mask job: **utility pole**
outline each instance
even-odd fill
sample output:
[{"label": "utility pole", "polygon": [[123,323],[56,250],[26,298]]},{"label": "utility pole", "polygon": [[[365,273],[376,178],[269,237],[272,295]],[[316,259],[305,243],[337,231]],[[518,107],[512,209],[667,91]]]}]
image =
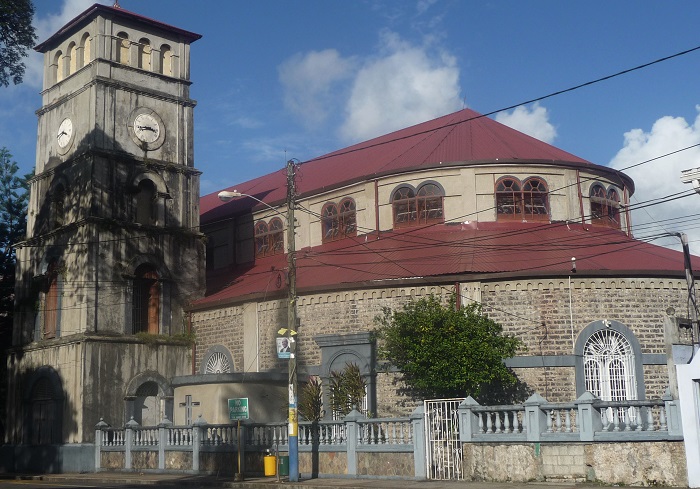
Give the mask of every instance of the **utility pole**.
[{"label": "utility pole", "polygon": [[694,280],[692,269],[691,259],[687,237],[685,233],[678,233],[679,238],[680,237],[683,249],[686,278],[688,291],[688,305],[690,310],[693,342],[693,352],[695,353],[698,349],[698,343],[700,343],[700,333],[698,325],[698,312],[695,293]]},{"label": "utility pole", "polygon": [[288,270],[288,318],[287,333],[290,349],[290,355],[288,366],[289,381],[288,386],[289,409],[288,430],[289,462],[289,482],[299,482],[298,443],[297,387],[296,353],[297,347],[295,339],[297,325],[296,290],[295,224],[295,218],[294,214],[296,202],[295,167],[293,160],[288,160],[287,165],[287,248]]}]

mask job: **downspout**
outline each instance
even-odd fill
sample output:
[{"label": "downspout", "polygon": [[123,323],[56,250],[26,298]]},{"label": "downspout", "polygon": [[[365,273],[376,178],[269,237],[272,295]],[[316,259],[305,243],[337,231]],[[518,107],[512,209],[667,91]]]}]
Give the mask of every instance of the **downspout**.
[{"label": "downspout", "polygon": [[580,170],[576,170],[577,187],[579,203],[580,208],[581,222],[585,229],[585,215],[584,210],[582,193],[580,175]]},{"label": "downspout", "polygon": [[[196,348],[196,341],[192,339],[192,351],[191,370],[191,374],[195,376],[195,370]],[[189,337],[192,338],[192,313],[188,311],[187,316],[187,332]]]},{"label": "downspout", "polygon": [[629,199],[628,188],[625,186],[623,191],[625,208],[625,214],[627,231],[627,235],[631,238],[632,237],[631,226],[631,219],[629,208]]},{"label": "downspout", "polygon": [[375,200],[375,227],[377,235],[377,239],[381,238],[380,237],[380,232],[379,203],[378,180],[374,180]]},{"label": "downspout", "polygon": [[460,292],[460,283],[456,281],[454,285],[455,289],[455,306],[458,312],[461,308],[461,304],[462,300]]}]

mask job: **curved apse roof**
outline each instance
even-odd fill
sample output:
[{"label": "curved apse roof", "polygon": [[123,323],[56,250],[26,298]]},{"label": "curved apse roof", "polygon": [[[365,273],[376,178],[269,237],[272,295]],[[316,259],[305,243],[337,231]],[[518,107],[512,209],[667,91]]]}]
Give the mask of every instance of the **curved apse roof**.
[{"label": "curved apse roof", "polygon": [[[496,162],[508,164],[515,164],[523,162],[582,167],[604,173],[628,188],[631,194],[634,189],[632,180],[621,172],[592,163],[497,122],[470,109],[463,110],[336,151],[303,163],[302,170],[304,177],[298,184],[298,193],[302,196],[385,175],[440,166],[471,164],[488,164]],[[286,197],[286,173],[282,170],[228,188],[252,195],[270,205],[282,203]],[[217,197],[217,192],[202,197],[200,201],[202,224],[244,208],[250,209],[252,202],[241,198],[224,205]]]}]

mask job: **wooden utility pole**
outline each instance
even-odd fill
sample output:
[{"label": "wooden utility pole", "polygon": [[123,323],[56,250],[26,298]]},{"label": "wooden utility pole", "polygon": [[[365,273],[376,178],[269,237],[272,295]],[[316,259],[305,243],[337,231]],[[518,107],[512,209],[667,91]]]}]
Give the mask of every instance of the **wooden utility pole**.
[{"label": "wooden utility pole", "polygon": [[296,200],[295,169],[294,161],[290,159],[287,163],[287,248],[288,270],[288,318],[287,333],[290,349],[290,355],[288,366],[289,381],[288,386],[289,408],[288,433],[289,457],[289,482],[299,482],[298,445],[297,385],[296,355],[297,345],[295,338],[297,325],[296,290],[295,224],[295,210]]}]

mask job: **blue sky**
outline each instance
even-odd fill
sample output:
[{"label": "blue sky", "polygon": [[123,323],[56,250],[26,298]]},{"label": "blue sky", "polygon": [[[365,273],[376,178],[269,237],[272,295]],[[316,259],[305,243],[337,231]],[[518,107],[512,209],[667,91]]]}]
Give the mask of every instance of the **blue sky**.
[{"label": "blue sky", "polygon": [[[202,171],[202,195],[282,168],[289,157],[304,160],[466,107],[485,114],[699,46],[700,1],[653,2],[471,1],[447,0],[391,1],[289,0],[237,1],[215,0],[119,0],[123,8],[204,35],[192,47],[192,97],[199,102],[195,110],[195,166]],[[663,63],[495,116],[501,121],[594,163],[623,168],[700,142],[700,50]],[[6,146],[25,171],[34,165],[36,137],[36,109],[40,108],[41,57],[32,52],[24,85],[0,89],[0,146]],[[633,203],[690,189],[679,178],[682,169],[700,166],[700,152],[697,148],[628,170],[638,186]],[[638,238],[663,230],[688,232],[692,251],[700,250],[699,220],[665,221],[696,213],[700,196],[694,196],[650,207],[634,216]],[[94,2],[84,0],[35,0],[37,25],[41,41]],[[659,240],[658,244],[672,245],[675,240]]]}]

